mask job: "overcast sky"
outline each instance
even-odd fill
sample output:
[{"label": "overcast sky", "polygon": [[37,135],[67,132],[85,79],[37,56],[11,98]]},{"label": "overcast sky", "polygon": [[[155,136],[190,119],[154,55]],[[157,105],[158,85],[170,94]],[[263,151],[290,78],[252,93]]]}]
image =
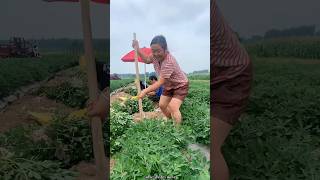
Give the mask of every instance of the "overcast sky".
[{"label": "overcast sky", "polygon": [[318,29],[320,25],[319,17],[320,18],[320,0],[263,0],[265,1],[257,0],[217,0],[218,3],[222,12],[235,31],[239,32],[240,36],[251,36],[255,34],[264,34],[268,30],[274,28],[286,28],[294,26],[309,25],[316,24]]},{"label": "overcast sky", "polygon": [[[41,0],[0,0],[0,39],[7,40],[12,36],[22,36],[26,38],[78,38],[82,38],[82,32],[80,8],[80,3],[60,2],[48,3]],[[109,5],[101,4],[91,3],[91,13],[93,37],[98,38],[109,38]]]},{"label": "overcast sky", "polygon": [[[161,34],[166,37],[169,50],[176,58],[183,71],[187,73],[197,70],[209,69],[210,47],[210,11],[209,0],[163,0],[159,1],[143,0],[113,0],[110,5],[111,13],[110,31],[111,55],[110,67],[111,73],[135,73],[135,68],[134,63],[125,63],[120,60],[122,56],[133,49],[131,45],[133,37],[133,32],[136,32],[141,47],[149,47],[152,39],[155,35]],[[153,65],[147,65],[147,71],[154,71]],[[144,66],[140,64],[140,72],[144,72]]]}]

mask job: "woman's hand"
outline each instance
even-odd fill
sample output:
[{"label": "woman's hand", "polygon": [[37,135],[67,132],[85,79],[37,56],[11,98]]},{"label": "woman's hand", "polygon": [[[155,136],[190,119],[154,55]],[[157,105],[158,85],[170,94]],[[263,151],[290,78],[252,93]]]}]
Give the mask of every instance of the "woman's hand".
[{"label": "woman's hand", "polygon": [[94,117],[97,116],[103,119],[107,118],[106,117],[107,109],[108,108],[107,105],[106,101],[101,95],[99,98],[92,102],[89,102],[88,105],[87,110],[88,108],[88,114],[90,117]]},{"label": "woman's hand", "polygon": [[139,42],[137,40],[133,40],[132,45],[133,48],[135,49],[135,48],[139,49]]},{"label": "woman's hand", "polygon": [[154,91],[150,92],[146,94],[150,96],[155,96],[156,94],[156,92]]},{"label": "woman's hand", "polygon": [[139,44],[138,40],[133,40],[132,42],[132,46],[135,50],[136,47],[137,49],[138,56],[140,56],[144,63],[148,64],[152,63],[153,55],[149,56],[148,56],[141,51],[139,49]]},{"label": "woman's hand", "polygon": [[146,93],[143,89],[143,92],[142,90],[138,96],[139,99],[143,99],[144,96],[146,96]]}]

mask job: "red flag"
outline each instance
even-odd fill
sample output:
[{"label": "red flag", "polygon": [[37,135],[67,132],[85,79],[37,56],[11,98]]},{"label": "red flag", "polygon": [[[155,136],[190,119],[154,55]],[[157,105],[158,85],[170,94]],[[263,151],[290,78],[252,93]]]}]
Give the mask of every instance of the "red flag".
[{"label": "red flag", "polygon": [[[133,50],[131,51],[122,57],[121,60],[124,62],[135,62],[134,55],[135,57],[135,51]],[[148,55],[152,54],[152,50],[149,48],[147,48],[143,47],[145,48],[140,48],[140,49],[145,55],[150,56]],[[144,62],[140,56],[138,56],[138,62],[140,62],[144,63]]]},{"label": "red flag", "polygon": [[[60,2],[58,1],[63,2],[79,2],[79,0],[44,0],[42,1],[51,2]],[[110,0],[91,0],[92,2],[105,4],[109,4],[110,2]]]}]

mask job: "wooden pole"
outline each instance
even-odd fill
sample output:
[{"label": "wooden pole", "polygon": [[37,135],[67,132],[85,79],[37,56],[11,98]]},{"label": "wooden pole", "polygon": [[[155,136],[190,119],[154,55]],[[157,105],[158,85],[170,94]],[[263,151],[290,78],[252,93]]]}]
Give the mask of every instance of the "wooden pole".
[{"label": "wooden pole", "polygon": [[[136,84],[138,92],[139,95],[141,91],[140,82],[140,76],[139,72],[138,59],[138,54],[136,46],[135,48],[135,57],[134,55],[135,61],[136,77]],[[142,119],[143,115],[143,112],[142,99],[139,99],[139,110],[140,116]],[[136,33],[134,33],[133,36],[134,36],[134,40],[136,40]]]},{"label": "wooden pole", "polygon": [[[85,53],[85,57],[87,61],[88,86],[89,90],[89,96],[91,101],[97,100],[98,94],[97,76],[96,71],[96,63],[94,57],[93,50],[92,35],[90,17],[90,7],[89,0],[80,0],[81,4],[82,23],[83,29],[84,45]],[[108,171],[107,168],[107,161],[105,155],[103,139],[102,132],[102,123],[100,117],[93,117],[90,122],[91,122],[91,126],[93,146],[94,155],[96,168],[96,174],[97,180],[106,180]]]},{"label": "wooden pole", "polygon": [[147,85],[146,82],[146,63],[144,63],[144,74],[145,86]]}]

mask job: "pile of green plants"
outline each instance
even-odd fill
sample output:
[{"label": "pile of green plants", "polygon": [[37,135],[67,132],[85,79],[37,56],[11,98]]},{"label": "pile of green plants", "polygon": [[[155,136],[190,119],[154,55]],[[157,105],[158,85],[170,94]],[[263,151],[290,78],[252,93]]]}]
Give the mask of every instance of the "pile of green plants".
[{"label": "pile of green plants", "polygon": [[110,135],[110,148],[111,154],[115,154],[114,153],[119,151],[122,147],[120,142],[119,139],[125,137],[125,133],[127,129],[131,127],[133,124],[133,119],[131,115],[125,112],[124,112],[111,108],[110,113],[110,130],[111,128]]},{"label": "pile of green plants", "polygon": [[85,107],[87,100],[89,99],[88,94],[88,89],[85,87],[75,87],[69,82],[63,82],[63,83],[57,86],[51,87],[53,86],[44,86],[39,89],[38,94],[40,95],[44,95],[51,99],[57,100],[70,107],[76,107],[81,108]]},{"label": "pile of green plants", "polygon": [[7,150],[3,148],[0,148],[0,175],[1,179],[6,180],[16,179],[23,180],[30,180],[28,179],[41,180],[45,179],[48,180],[55,180],[64,179],[69,180],[74,179],[77,173],[70,171],[71,170],[62,169],[60,163],[52,161],[44,160],[46,161],[40,161],[32,159],[28,159],[21,157],[17,156],[13,153],[11,153]]},{"label": "pile of green plants", "polygon": [[[120,143],[119,139],[126,136],[125,131],[129,128],[134,125],[133,122],[133,114],[139,112],[138,104],[138,100],[128,99],[123,103],[119,102],[115,102],[112,104],[112,108],[110,110],[110,130],[111,128],[110,135],[110,148],[111,154],[115,154],[117,152],[122,148],[122,144]],[[152,102],[148,98],[144,98],[143,101],[143,108],[144,112],[152,111],[154,108]]]},{"label": "pile of green plants", "polygon": [[136,88],[129,87],[125,89],[124,92],[131,95],[132,96],[136,96],[138,93]]},{"label": "pile of green plants", "polygon": [[[41,127],[37,126],[30,125],[25,127],[18,127],[0,135],[0,177],[6,179],[50,179],[54,180],[59,179],[73,179],[77,175],[75,172],[65,169],[71,166],[71,164],[69,164],[60,157],[58,153],[59,149],[58,145],[58,141],[54,141],[52,137],[48,136],[46,130]],[[36,133],[37,132],[43,131],[43,133],[37,134]]]},{"label": "pile of green plants", "polygon": [[[84,160],[89,161],[93,159],[92,135],[91,131],[90,122],[88,118],[86,117],[70,119],[68,118],[67,114],[61,113],[57,113],[52,124],[46,128],[46,133],[50,138],[52,143],[56,150],[55,155],[59,161],[63,162],[65,166],[70,167]],[[109,149],[110,137],[109,135],[110,131],[109,124],[107,118],[102,124],[102,128],[104,141],[104,145],[106,150],[106,155],[109,156],[109,152],[107,150]]]},{"label": "pile of green plants", "polygon": [[51,140],[56,150],[55,154],[56,158],[63,162],[66,166],[70,167],[78,163],[83,160],[90,161],[93,157],[93,151],[92,146],[91,131],[88,119],[82,119],[66,120],[66,118],[59,116],[61,117],[56,117],[52,124],[47,128],[47,133]]},{"label": "pile of green plants", "polygon": [[4,133],[0,134],[0,146],[10,151],[10,152],[14,152],[14,154],[20,157],[29,158],[35,158],[41,160],[52,160],[54,156],[53,155],[55,152],[55,147],[50,145],[50,141],[49,143],[45,138],[39,138],[37,139],[33,133],[34,132],[39,130],[40,128],[39,126],[29,125],[30,126],[22,127],[24,126],[19,126]]},{"label": "pile of green plants", "polygon": [[[54,115],[52,123],[45,127],[35,125],[31,125],[23,127],[17,127],[5,133],[0,134],[0,147],[7,150],[14,155],[11,156],[15,160],[20,160],[16,163],[22,163],[22,164],[29,163],[31,167],[35,166],[35,167],[29,176],[29,173],[25,179],[33,179],[33,173],[45,173],[41,177],[48,180],[51,172],[52,179],[59,176],[55,174],[61,173],[61,179],[68,179],[63,177],[67,174],[75,175],[70,171],[66,170],[82,161],[91,161],[93,158],[93,150],[91,136],[91,129],[87,118],[80,118],[70,119],[66,113],[61,112]],[[105,120],[103,124],[103,132],[105,148],[108,149],[110,143],[109,138],[108,124]],[[3,171],[7,174],[16,174],[16,169],[20,169],[20,165],[16,167],[2,170],[0,168],[0,175]],[[42,170],[47,167],[54,167],[54,169],[48,170]],[[42,166],[43,162],[43,168],[37,168],[37,166]],[[106,153],[107,157],[109,154],[107,151]]]},{"label": "pile of green plants", "polygon": [[[123,104],[119,102],[114,102],[112,105],[113,108],[118,110],[119,111],[125,112],[129,114],[130,115],[134,114],[138,112],[139,112],[139,108],[138,101],[135,99],[128,98]],[[145,112],[149,112],[154,110],[154,105],[152,101],[148,98],[146,97],[142,99],[143,111]]]},{"label": "pile of green plants", "polygon": [[126,136],[120,140],[123,146],[121,152],[114,157],[116,162],[115,166],[111,173],[111,179],[141,179],[150,176],[168,176],[180,179],[196,179],[202,176],[208,176],[208,170],[209,164],[199,152],[195,152],[185,149],[187,142],[182,131],[174,127],[172,122],[167,122],[156,120],[150,120],[148,119],[129,128],[126,133]]}]

